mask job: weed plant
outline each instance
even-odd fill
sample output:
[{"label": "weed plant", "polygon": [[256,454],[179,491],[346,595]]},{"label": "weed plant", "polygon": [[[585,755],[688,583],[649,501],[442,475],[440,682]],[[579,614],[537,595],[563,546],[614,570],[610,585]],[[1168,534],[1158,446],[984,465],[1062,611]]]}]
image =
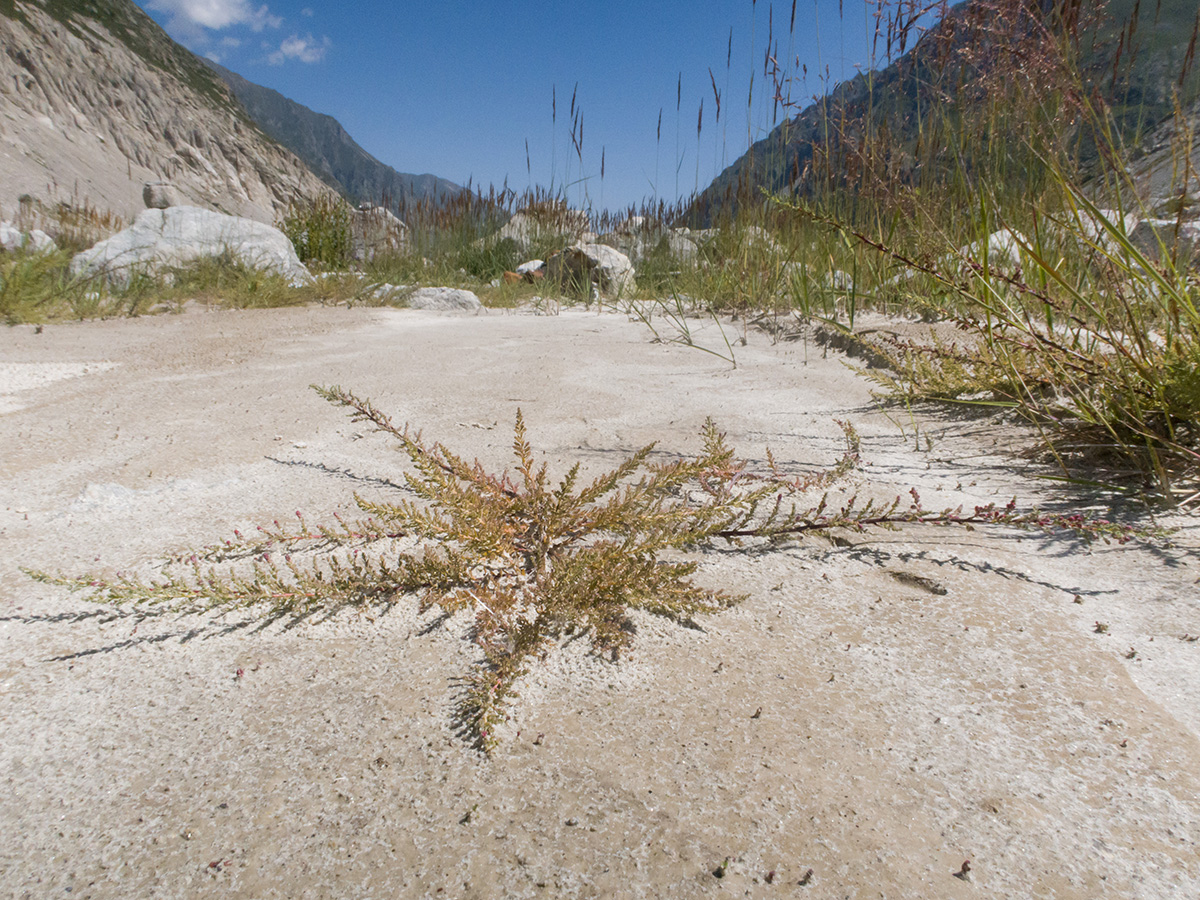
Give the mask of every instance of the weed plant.
[{"label": "weed plant", "polygon": [[[680,553],[712,544],[772,543],[837,529],[894,528],[902,524],[975,526],[996,525],[1068,531],[1089,538],[1124,541],[1142,532],[1101,520],[1018,511],[1015,503],[928,512],[914,490],[908,503],[859,503],[856,497],[831,506],[826,495],[804,510],[794,500],[829,487],[858,467],[858,435],[846,425],[847,451],[831,469],[799,478],[781,473],[768,452],[766,471],[755,472],[735,454],[713,422],[705,423],[699,454],[657,461],[649,444],[612,470],[583,484],[578,463],[555,485],[545,465],[538,465],[518,411],[513,444],[515,471],[494,475],[407,427],[399,427],[368,401],[338,387],[316,388],[320,395],[397,441],[409,464],[402,478],[409,496],[393,502],[354,496],[365,519],[312,527],[299,512],[297,527],[260,528],[257,534],[175,557],[181,568],[150,582],[129,575],[71,577],[29,571],[36,580],[90,591],[94,600],[186,612],[255,609],[264,615],[300,617],[346,607],[389,607],[412,596],[422,611],[439,606],[447,616],[470,615],[478,662],[464,680],[456,717],[465,738],[490,751],[520,679],[558,638],[578,633],[589,637],[594,653],[615,660],[633,641],[632,609],[682,621],[730,607],[742,598],[693,583],[699,564]],[[399,538],[409,538],[413,550],[398,549]],[[253,559],[249,572],[237,562]]]}]

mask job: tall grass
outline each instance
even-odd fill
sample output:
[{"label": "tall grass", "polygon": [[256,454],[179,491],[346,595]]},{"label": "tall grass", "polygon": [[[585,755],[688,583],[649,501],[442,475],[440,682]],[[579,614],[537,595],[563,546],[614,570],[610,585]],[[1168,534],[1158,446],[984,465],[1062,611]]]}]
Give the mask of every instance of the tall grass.
[{"label": "tall grass", "polygon": [[[1079,0],[977,0],[959,7],[909,0],[871,0],[864,9],[878,55],[863,73],[835,88],[828,67],[810,69],[795,57],[797,4],[769,7],[750,32],[754,62],[745,104],[748,152],[743,164],[699,191],[701,148],[725,158],[734,100],[732,30],[724,74],[705,70],[695,110],[696,193],[669,203],[659,192],[663,115],[655,123],[656,163],[652,197],[617,211],[591,206],[603,193],[606,149],[585,145],[584,112],[577,93],[551,96],[552,141],[562,113],[570,145],[566,155],[553,146],[550,187],[513,191],[506,184],[438,200],[380,199],[407,224],[404,244],[361,263],[363,279],[324,279],[320,291],[286,297],[369,303],[371,285],[434,283],[466,285],[505,305],[530,298],[538,287],[511,287],[501,279],[528,258],[546,259],[586,232],[637,256],[640,317],[674,322],[687,335],[686,314],[736,314],[741,324],[765,315],[819,319],[850,330],[862,309],[956,320],[965,333],[955,349],[935,344],[882,347],[893,363],[885,385],[899,397],[1007,404],[1040,425],[1049,451],[1072,477],[1090,477],[1102,458],[1143,479],[1164,499],[1188,499],[1197,468],[1198,360],[1196,277],[1175,254],[1174,232],[1161,231],[1162,247],[1148,246],[1128,233],[1124,217],[1148,213],[1127,173],[1130,159],[1148,131],[1200,94],[1193,60],[1200,21],[1182,0],[1164,0],[1144,9],[1133,0],[1110,0],[1111,7]],[[195,295],[232,305],[292,302],[227,261],[175,274],[175,285],[146,287],[164,297]],[[288,229],[302,256],[332,271],[352,267],[344,203],[331,200],[297,211]],[[29,297],[66,290],[52,285],[56,262],[8,263],[6,316],[41,314]],[[1172,33],[1179,50],[1179,22],[1191,28],[1191,44],[1168,80],[1143,61]],[[1177,130],[1176,227],[1190,208],[1190,131]],[[679,177],[690,135],[682,74],[675,90],[675,180]],[[126,293],[123,309],[142,312],[147,305]],[[518,213],[526,226],[522,235],[505,228]],[[802,101],[816,82],[815,102]]]},{"label": "tall grass", "polygon": [[[900,396],[1004,403],[1042,426],[1046,446],[1071,478],[1132,476],[1167,500],[1194,497],[1200,439],[1196,426],[1200,360],[1196,278],[1172,257],[1169,233],[1158,248],[1139,245],[1124,228],[1125,212],[1145,216],[1126,171],[1128,151],[1157,120],[1145,110],[1135,116],[1114,75],[1103,92],[1097,79],[1128,65],[1119,42],[1109,70],[1096,70],[1096,42],[1114,27],[1069,1],[1043,6],[1041,14],[1018,0],[995,0],[945,12],[941,24],[918,41],[921,59],[902,59],[888,71],[891,91],[878,97],[865,82],[837,94],[821,111],[822,141],[777,199],[781,207],[825,233],[809,235],[808,259],[845,251],[856,261],[854,296],[870,303],[957,319],[967,338],[953,349],[933,343],[884,346],[896,372],[882,379]],[[888,44],[905,41],[913,7],[900,3],[883,28]],[[1191,76],[1187,68],[1178,75],[1173,101],[1178,109]],[[855,308],[844,301],[825,315]],[[1117,29],[1122,41],[1132,32],[1127,24]]]}]

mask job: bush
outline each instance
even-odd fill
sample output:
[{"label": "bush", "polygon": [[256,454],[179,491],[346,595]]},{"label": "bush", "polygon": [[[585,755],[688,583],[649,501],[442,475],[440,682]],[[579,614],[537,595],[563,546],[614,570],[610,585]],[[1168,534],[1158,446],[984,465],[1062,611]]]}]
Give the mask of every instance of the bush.
[{"label": "bush", "polygon": [[[1016,504],[927,512],[914,491],[910,502],[827,505],[826,498],[804,511],[784,499],[827,487],[858,466],[858,435],[846,424],[847,451],[833,468],[801,478],[782,476],[768,453],[768,471],[758,475],[733,453],[712,421],[705,424],[701,454],[652,463],[649,444],[612,470],[581,486],[577,463],[556,486],[550,485],[546,465],[537,466],[518,411],[514,438],[515,474],[494,475],[406,427],[397,427],[368,401],[334,386],[316,389],[326,400],[349,409],[353,417],[396,439],[412,470],[402,478],[411,497],[392,502],[354,498],[367,519],[311,528],[299,512],[297,528],[259,528],[259,535],[183,554],[174,560],[190,571],[147,583],[131,576],[74,578],[27,570],[36,580],[94,592],[100,601],[130,602],[184,612],[264,607],[267,616],[301,616],[348,607],[385,607],[414,596],[422,611],[438,605],[448,616],[465,611],[475,616],[470,638],[479,650],[478,664],[466,680],[457,715],[463,734],[484,750],[491,749],[518,681],[559,636],[588,634],[595,652],[616,657],[632,643],[635,629],[628,613],[636,609],[683,622],[737,603],[740,597],[692,583],[698,564],[676,552],[715,543],[770,542],[838,529],[892,528],[904,523],[953,525],[999,524],[1068,531],[1085,536],[1127,541],[1135,530],[1079,515],[1057,516],[1017,512]],[[251,572],[203,570],[200,562],[229,563],[254,558]],[[409,539],[409,549],[396,549],[398,539]]]},{"label": "bush", "polygon": [[291,241],[300,260],[306,264],[315,263],[325,269],[344,269],[351,263],[353,252],[353,235],[351,225],[351,209],[344,199],[331,195],[326,195],[307,203],[293,204],[278,226]]}]

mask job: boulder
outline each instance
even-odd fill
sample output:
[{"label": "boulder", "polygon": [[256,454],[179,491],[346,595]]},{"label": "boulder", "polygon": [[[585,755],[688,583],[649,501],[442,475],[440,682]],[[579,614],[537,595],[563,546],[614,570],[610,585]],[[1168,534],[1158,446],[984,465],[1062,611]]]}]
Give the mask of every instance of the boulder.
[{"label": "boulder", "polygon": [[350,222],[352,237],[352,257],[359,261],[372,261],[378,253],[399,253],[406,247],[408,240],[408,226],[385,207],[365,204],[352,212]]},{"label": "boulder", "polygon": [[1130,213],[1123,214],[1117,210],[1098,208],[1093,212],[1084,209],[1074,219],[1068,219],[1065,230],[1060,227],[1053,230],[1051,234],[1067,237],[1072,244],[1079,244],[1081,239],[1086,249],[1095,247],[1105,253],[1119,254],[1121,245],[1113,237],[1109,230],[1110,226],[1122,234],[1131,235],[1141,219],[1138,215]]},{"label": "boulder", "polygon": [[855,285],[855,281],[852,275],[840,269],[834,269],[827,275],[826,282],[829,288],[836,291],[843,292],[848,292],[853,290]]},{"label": "boulder", "polygon": [[143,189],[143,201],[146,209],[166,209],[170,207],[183,205],[184,202],[182,196],[174,186],[166,182],[145,182]]},{"label": "boulder", "polygon": [[1181,217],[1185,220],[1193,220],[1200,217],[1200,191],[1194,190],[1188,191],[1184,190],[1172,196],[1153,199],[1148,204],[1153,216],[1160,218],[1169,218],[1173,219]]},{"label": "boulder", "polygon": [[783,250],[766,229],[756,225],[745,226],[742,232],[742,238],[748,248],[760,252],[773,255],[783,255]]},{"label": "boulder", "polygon": [[1167,256],[1174,259],[1181,268],[1191,266],[1200,250],[1200,224],[1193,222],[1179,222],[1175,219],[1146,219],[1139,222],[1129,233],[1130,242],[1151,260],[1162,261],[1165,251]]},{"label": "boulder", "polygon": [[164,209],[149,209],[142,212],[131,226],[75,256],[71,264],[72,274],[88,276],[103,274],[112,284],[126,284],[134,271],[156,271],[163,268],[181,266],[198,259],[220,256],[228,252],[247,266],[280,274],[294,286],[310,285],[314,279],[297,257],[291,241],[279,230],[258,221],[218,213],[194,207],[181,206]]},{"label": "boulder", "polygon": [[680,263],[691,264],[697,259],[701,244],[713,234],[713,230],[692,230],[684,227],[676,228],[664,228],[652,220],[637,215],[623,221],[610,233],[602,237],[600,241],[620,251],[636,264],[655,254],[664,253]]},{"label": "boulder", "polygon": [[668,231],[665,236],[670,254],[674,258],[684,262],[693,262],[698,256],[700,243],[712,235],[712,230],[693,231],[686,228],[676,228]]},{"label": "boulder", "polygon": [[1021,245],[1028,244],[1027,238],[1019,232],[1004,228],[989,235],[987,239],[974,242],[959,249],[959,256],[968,261],[986,265],[993,270],[1008,272],[1014,271],[1022,266],[1024,252]]},{"label": "boulder", "polygon": [[0,222],[0,248],[8,252],[15,252],[19,250],[28,250],[38,254],[56,249],[56,245],[53,239],[43,231],[36,229],[26,232],[21,230],[9,222]]},{"label": "boulder", "polygon": [[407,300],[413,290],[411,285],[398,285],[387,283],[382,283],[374,287],[371,292],[372,298],[385,304],[400,305]]},{"label": "boulder", "polygon": [[638,234],[647,228],[648,221],[646,217],[640,216],[629,216],[618,224],[614,229],[614,233],[619,234]]},{"label": "boulder", "polygon": [[41,253],[51,251],[57,248],[56,242],[46,233],[38,229],[33,229],[28,235],[26,246],[36,252]]},{"label": "boulder", "polygon": [[555,255],[546,262],[547,275],[568,290],[582,291],[584,285],[593,285],[603,294],[617,297],[630,295],[636,287],[634,268],[626,255],[607,245],[595,243],[577,243]]},{"label": "boulder", "polygon": [[427,287],[418,289],[409,296],[409,307],[415,309],[442,311],[479,311],[482,305],[478,297],[471,291],[446,287]]},{"label": "boulder", "polygon": [[495,240],[511,239],[523,250],[528,250],[537,242],[562,238],[579,241],[588,234],[589,220],[587,213],[579,210],[555,210],[525,210],[516,212],[494,237]]}]

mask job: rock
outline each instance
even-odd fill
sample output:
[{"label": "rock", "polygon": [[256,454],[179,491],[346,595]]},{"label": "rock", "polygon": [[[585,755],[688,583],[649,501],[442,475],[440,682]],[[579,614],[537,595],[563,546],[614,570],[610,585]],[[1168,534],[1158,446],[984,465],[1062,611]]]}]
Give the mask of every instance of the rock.
[{"label": "rock", "polygon": [[1160,218],[1181,218],[1185,220],[1194,220],[1200,216],[1200,190],[1182,191],[1172,196],[1157,198],[1149,201],[1148,205],[1153,216]]},{"label": "rock", "polygon": [[55,250],[57,246],[54,240],[46,233],[38,229],[33,229],[28,235],[26,246],[36,252],[40,253]]},{"label": "rock", "polygon": [[667,241],[668,249],[672,257],[684,262],[693,262],[698,255],[700,243],[711,236],[711,230],[693,231],[686,228],[670,229],[665,236]]},{"label": "rock", "polygon": [[830,288],[836,291],[845,292],[851,291],[854,287],[854,278],[848,273],[842,270],[834,269],[827,275],[827,283]]},{"label": "rock", "polygon": [[162,268],[180,266],[201,258],[220,256],[227,251],[248,266],[277,273],[287,278],[294,287],[313,283],[313,277],[300,262],[290,240],[279,230],[259,222],[188,206],[149,209],[142,212],[130,227],[76,255],[71,264],[72,274],[88,276],[102,274],[112,283],[125,284],[135,270],[156,271]]},{"label": "rock", "polygon": [[628,257],[614,248],[599,243],[577,243],[550,258],[546,263],[547,275],[567,289],[583,294],[585,285],[594,285],[601,293],[617,297],[630,295],[636,287],[634,269]]},{"label": "rock", "polygon": [[612,233],[604,235],[599,241],[613,247],[625,255],[634,263],[639,263],[651,255],[664,253],[680,263],[693,263],[698,256],[700,243],[713,232],[707,231],[692,231],[686,228],[663,229],[652,221],[636,215],[620,223]]},{"label": "rock", "polygon": [[1200,223],[1192,222],[1179,222],[1175,219],[1146,219],[1139,222],[1129,233],[1130,242],[1150,259],[1160,261],[1164,260],[1164,250],[1167,258],[1173,259],[1180,268],[1191,267],[1200,251]]},{"label": "rock", "polygon": [[170,207],[183,205],[183,199],[177,190],[169,182],[147,182],[143,188],[143,201],[147,209],[166,209]]},{"label": "rock", "polygon": [[408,240],[408,226],[385,207],[365,204],[351,213],[352,257],[359,261],[372,261],[378,253],[399,253],[406,247]]},{"label": "rock", "polygon": [[782,249],[767,230],[758,225],[749,225],[742,230],[742,237],[747,247],[757,251],[775,255],[782,255]]},{"label": "rock", "polygon": [[408,298],[413,290],[412,286],[384,283],[376,286],[372,291],[371,296],[382,303],[399,305]]},{"label": "rock", "polygon": [[409,307],[415,309],[442,311],[477,311],[481,309],[482,305],[478,297],[471,291],[446,287],[425,287],[414,291],[409,299]]},{"label": "rock", "polygon": [[131,220],[143,210],[143,184],[169,181],[185,198],[172,204],[192,203],[272,223],[301,198],[316,196],[329,187],[293,155],[249,123],[217,77],[200,60],[168,39],[135,3],[106,1],[99,4],[19,3],[4,2],[0,20],[0,197],[11,198],[23,193],[40,194],[47,203],[84,196],[92,208]]},{"label": "rock", "polygon": [[536,243],[553,240],[581,241],[584,235],[588,234],[589,220],[587,213],[579,210],[556,209],[538,210],[517,211],[493,238],[497,240],[512,239],[523,251],[528,250]]},{"label": "rock", "polygon": [[28,232],[24,232],[9,222],[0,222],[0,248],[8,252],[15,252],[19,250],[24,250],[40,253],[51,251],[57,248],[53,239],[44,232],[38,229],[34,229]]},{"label": "rock", "polygon": [[1027,239],[1019,232],[1004,228],[989,235],[986,241],[977,241],[960,248],[958,252],[961,258],[982,264],[986,263],[989,268],[1002,271],[1011,271],[1021,267],[1023,254],[1022,245],[1028,243]]},{"label": "rock", "polygon": [[6,252],[13,252],[24,246],[24,237],[22,233],[9,222],[0,222],[0,245]]},{"label": "rock", "polygon": [[[1120,246],[1110,233],[1109,225],[1124,235],[1130,235],[1138,225],[1140,217],[1133,213],[1123,214],[1117,210],[1097,208],[1094,215],[1085,210],[1080,212],[1077,219],[1068,220],[1066,230],[1068,238],[1074,238],[1073,243],[1079,243],[1080,237],[1085,247],[1097,247],[1108,253],[1120,253]],[[1061,232],[1060,228],[1055,231]]]}]

